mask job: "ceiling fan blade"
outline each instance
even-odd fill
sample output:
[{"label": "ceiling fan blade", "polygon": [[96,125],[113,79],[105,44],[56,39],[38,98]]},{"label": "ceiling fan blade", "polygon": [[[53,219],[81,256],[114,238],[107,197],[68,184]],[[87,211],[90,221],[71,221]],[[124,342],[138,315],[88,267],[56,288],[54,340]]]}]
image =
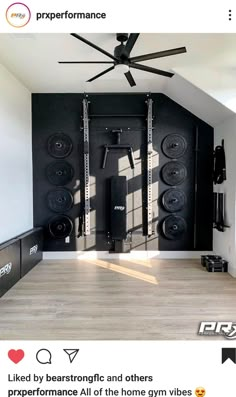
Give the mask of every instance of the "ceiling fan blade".
[{"label": "ceiling fan blade", "polygon": [[159,75],[161,75],[167,77],[173,77],[174,74],[172,73],[161,70],[147,66],[133,63],[130,63],[129,66],[133,68],[147,72],[153,73]]},{"label": "ceiling fan blade", "polygon": [[143,55],[139,56],[133,57],[129,60],[132,62],[137,62],[144,61],[152,59],[155,59],[163,57],[171,56],[179,54],[186,53],[187,52],[186,47],[181,47],[179,48],[178,48],[162,51],[157,52]]},{"label": "ceiling fan blade", "polygon": [[126,73],[124,73],[126,78],[127,78],[128,81],[131,87],[136,86],[136,84],[130,71]]},{"label": "ceiling fan blade", "polygon": [[93,48],[100,52],[116,61],[118,61],[118,59],[111,54],[99,47],[93,43],[89,41],[83,37],[75,33],[71,33],[71,37],[72,36],[83,42]]},{"label": "ceiling fan blade", "polygon": [[121,54],[121,57],[129,57],[130,54],[139,36],[139,33],[131,33],[129,36],[128,40]]},{"label": "ceiling fan blade", "polygon": [[112,64],[115,62],[109,61],[60,61],[57,63],[62,64]]},{"label": "ceiling fan blade", "polygon": [[111,67],[100,73],[92,78],[88,80],[87,81],[87,82],[91,82],[96,79],[109,72],[114,69],[114,66]]}]

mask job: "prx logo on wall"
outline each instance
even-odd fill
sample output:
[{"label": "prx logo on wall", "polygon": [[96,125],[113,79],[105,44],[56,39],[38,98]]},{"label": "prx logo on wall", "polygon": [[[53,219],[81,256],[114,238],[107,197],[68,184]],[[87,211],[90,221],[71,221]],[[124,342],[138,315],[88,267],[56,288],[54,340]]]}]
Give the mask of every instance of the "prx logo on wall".
[{"label": "prx logo on wall", "polygon": [[10,273],[12,269],[12,262],[10,262],[8,263],[2,267],[0,269],[0,278]]},{"label": "prx logo on wall", "polygon": [[227,321],[223,322],[209,321],[207,322],[201,322],[199,328],[198,334],[200,335],[209,336],[216,336],[223,335],[225,338],[230,339],[236,339],[236,322],[229,322]]},{"label": "prx logo on wall", "polygon": [[38,250],[38,245],[37,244],[35,245],[34,246],[30,248],[29,253],[30,256],[36,254]]},{"label": "prx logo on wall", "polygon": [[31,13],[29,8],[26,4],[18,2],[12,4],[7,8],[6,13],[6,18],[8,23],[12,26],[16,28],[20,28],[26,26],[29,22],[31,17]]}]

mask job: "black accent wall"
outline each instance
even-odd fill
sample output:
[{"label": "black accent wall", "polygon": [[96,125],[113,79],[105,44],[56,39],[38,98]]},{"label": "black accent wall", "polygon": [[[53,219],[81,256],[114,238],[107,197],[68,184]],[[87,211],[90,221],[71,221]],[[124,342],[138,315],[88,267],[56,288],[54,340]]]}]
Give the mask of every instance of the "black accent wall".
[{"label": "black accent wall", "polygon": [[[127,209],[127,226],[132,235],[131,250],[163,250],[167,251],[184,250],[212,250],[212,174],[213,128],[163,94],[152,94],[154,119],[153,124],[153,235],[149,237],[145,236],[146,222],[146,150],[147,132],[146,128],[147,104],[147,95],[143,94],[88,94],[90,121],[90,143],[91,207],[91,236],[79,237],[79,218],[84,208],[83,185],[83,137],[82,106],[83,94],[32,94],[33,151],[34,199],[34,226],[43,226],[45,234],[44,251],[110,250],[111,244],[107,236],[110,231],[110,178],[117,175],[126,176],[128,184]],[[73,149],[65,160],[74,167],[74,177],[65,187],[74,194],[74,206],[63,214],[72,219],[74,228],[69,240],[52,238],[48,231],[48,221],[56,215],[47,205],[47,195],[50,190],[57,189],[46,178],[46,168],[53,161],[58,161],[50,156],[47,147],[48,138],[57,133],[67,134],[73,142]],[[163,235],[162,225],[165,218],[171,214],[166,211],[161,203],[163,193],[170,188],[163,180],[161,174],[162,167],[171,160],[162,151],[162,140],[169,134],[177,134],[183,136],[187,143],[187,149],[178,161],[184,164],[187,170],[187,176],[178,188],[184,191],[187,201],[183,209],[176,214],[186,221],[186,229],[179,239],[168,239]],[[121,128],[125,131],[121,134],[121,143],[132,145],[135,159],[135,170],[131,169],[127,154],[123,151],[109,152],[106,168],[102,169],[104,145],[115,143],[117,137],[110,130]]]}]

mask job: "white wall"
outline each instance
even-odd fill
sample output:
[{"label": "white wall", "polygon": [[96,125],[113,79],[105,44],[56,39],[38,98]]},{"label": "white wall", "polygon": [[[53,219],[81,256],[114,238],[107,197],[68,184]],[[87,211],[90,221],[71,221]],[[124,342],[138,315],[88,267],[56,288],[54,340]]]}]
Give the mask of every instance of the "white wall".
[{"label": "white wall", "polygon": [[174,77],[170,79],[166,79],[164,94],[165,94],[180,105],[213,127],[221,123],[225,120],[234,115],[234,112],[229,109],[208,94],[192,83],[176,73]]},{"label": "white wall", "polygon": [[221,139],[225,139],[226,168],[226,172],[227,180],[221,185],[216,185],[215,190],[225,193],[226,199],[226,222],[231,226],[224,233],[214,230],[214,241],[213,239],[214,252],[223,256],[229,261],[229,272],[236,278],[236,243],[235,226],[236,212],[235,208],[236,198],[236,115],[231,117],[219,125],[215,126],[215,145],[221,144]]},{"label": "white wall", "polygon": [[31,228],[33,223],[32,177],[32,161],[31,138],[31,93],[12,75],[0,64],[0,226],[0,243],[14,237]]}]

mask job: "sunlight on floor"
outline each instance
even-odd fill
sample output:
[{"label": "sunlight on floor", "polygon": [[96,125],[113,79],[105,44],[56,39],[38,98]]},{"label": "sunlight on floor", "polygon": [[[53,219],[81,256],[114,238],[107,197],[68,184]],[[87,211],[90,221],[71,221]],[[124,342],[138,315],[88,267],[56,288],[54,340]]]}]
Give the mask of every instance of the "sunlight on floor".
[{"label": "sunlight on floor", "polygon": [[91,264],[107,269],[111,270],[115,272],[123,274],[149,283],[157,285],[159,284],[156,278],[156,277],[131,269],[129,269],[125,267],[120,265],[114,264],[110,262],[98,259],[95,260],[97,261],[87,259],[83,262]]},{"label": "sunlight on floor", "polygon": [[143,259],[139,259],[127,258],[126,261],[127,262],[132,264],[146,267],[151,268],[152,268],[152,265],[148,259],[142,260]]}]

